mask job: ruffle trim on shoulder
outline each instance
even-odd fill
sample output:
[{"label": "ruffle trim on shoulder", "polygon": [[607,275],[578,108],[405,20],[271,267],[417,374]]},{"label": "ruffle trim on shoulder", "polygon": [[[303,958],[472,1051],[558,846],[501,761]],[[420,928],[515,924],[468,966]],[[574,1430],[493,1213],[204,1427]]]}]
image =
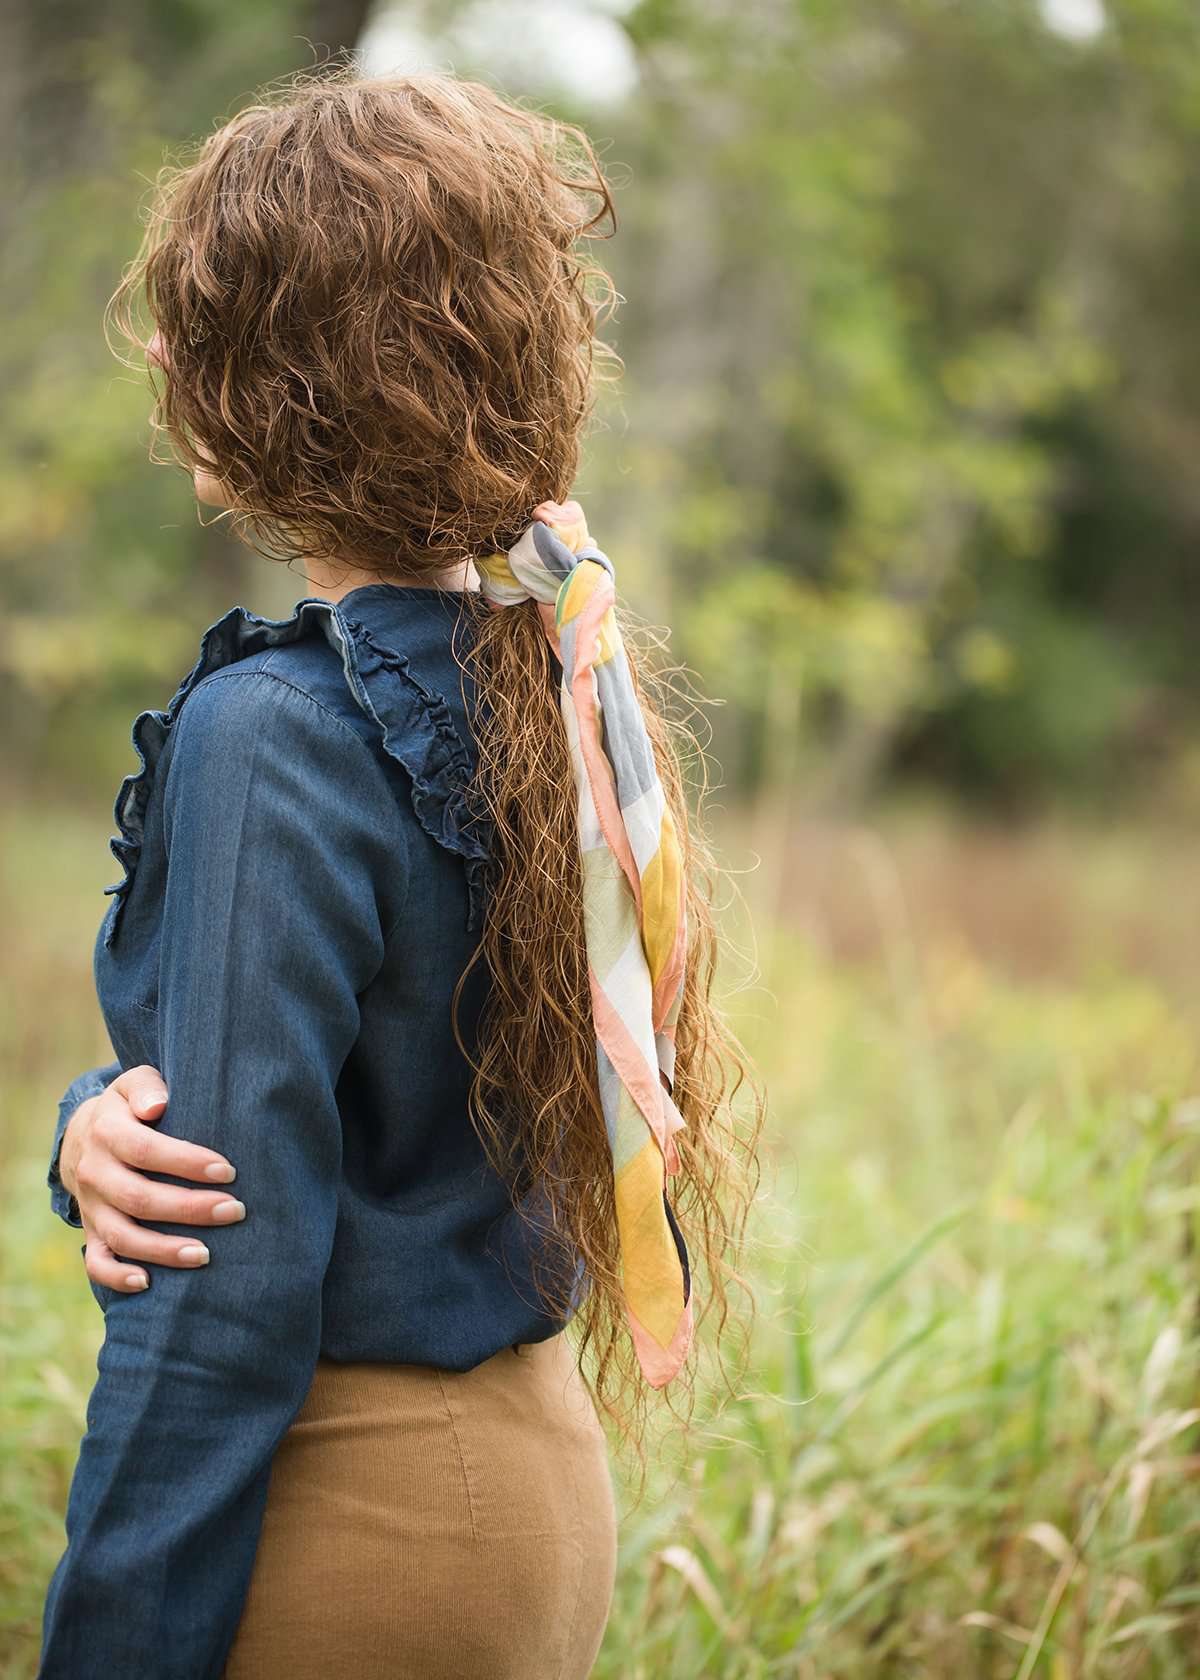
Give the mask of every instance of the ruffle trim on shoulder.
[{"label": "ruffle trim on shoulder", "polygon": [[422,828],[435,842],[464,859],[470,902],[467,930],[479,928],[490,877],[491,825],[485,813],[471,802],[476,764],[457,727],[445,698],[419,681],[406,655],[382,645],[361,621],[347,617],[343,620],[355,643],[356,657],[346,671],[360,705],[382,731],[385,750],[404,767],[411,781],[413,809]]},{"label": "ruffle trim on shoulder", "polygon": [[403,766],[411,779],[413,810],[423,829],[440,845],[464,858],[469,895],[468,931],[480,927],[487,887],[489,855],[486,821],[470,807],[469,794],[474,764],[443,698],[417,681],[404,656],[380,647],[358,621],[344,617],[333,602],[306,597],[288,619],[270,620],[236,605],[204,631],[197,660],[164,710],[150,709],[139,714],[132,725],[131,740],[139,760],[138,768],[123,780],[113,807],[119,834],[110,840],[110,849],[123,867],[122,879],[103,890],[117,899],[104,931],[104,946],[111,947],[136,872],[145,832],[145,819],[157,770],[170,731],[188,694],[210,673],[253,655],[320,633],[339,654],[349,688],[362,710],[382,728],[384,749]]}]

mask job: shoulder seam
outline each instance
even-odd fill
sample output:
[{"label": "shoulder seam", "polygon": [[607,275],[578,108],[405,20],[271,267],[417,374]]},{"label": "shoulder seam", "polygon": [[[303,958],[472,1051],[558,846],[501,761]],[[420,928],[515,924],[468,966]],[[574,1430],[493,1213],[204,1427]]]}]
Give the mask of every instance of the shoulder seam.
[{"label": "shoulder seam", "polygon": [[[192,690],[187,698],[206,687],[227,679],[240,678],[246,679],[267,678],[298,695],[338,725],[341,731],[352,738],[370,763],[390,801],[391,793],[383,767],[378,762],[361,736],[333,710],[295,683],[273,671],[259,668],[254,670],[219,669],[209,674]],[[401,909],[392,923],[383,933],[385,947],[407,912],[411,888],[411,869],[405,869]],[[186,699],[180,710],[180,718],[186,715]]]},{"label": "shoulder seam", "polygon": [[[199,692],[201,688],[210,687],[219,681],[237,678],[249,679],[266,678],[294,692],[332,720],[344,733],[352,737],[375,764],[375,760],[362,737],[338,714],[299,685],[271,670],[260,668],[253,670],[219,669],[206,675],[191,693]],[[180,710],[182,716],[187,702]]]}]

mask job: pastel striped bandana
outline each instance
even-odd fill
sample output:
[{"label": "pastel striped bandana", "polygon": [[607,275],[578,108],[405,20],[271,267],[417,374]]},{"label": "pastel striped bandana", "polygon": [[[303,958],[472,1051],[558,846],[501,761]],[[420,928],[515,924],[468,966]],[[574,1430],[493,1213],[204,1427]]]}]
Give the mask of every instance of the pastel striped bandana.
[{"label": "pastel striped bandana", "polygon": [[642,1372],[652,1388],[663,1388],[682,1366],[692,1343],[692,1288],[686,1246],[666,1195],[666,1179],[680,1167],[673,1134],[686,1123],[671,1098],[677,1022],[684,980],[686,924],[682,851],[663,791],[614,611],[615,587],[612,562],[591,542],[580,504],[545,502],[534,510],[534,522],[509,551],[477,559],[483,594],[496,611],[533,599],[563,671],[560,703],[575,774],[587,949],[602,1109],[612,1153],[626,1315]]}]

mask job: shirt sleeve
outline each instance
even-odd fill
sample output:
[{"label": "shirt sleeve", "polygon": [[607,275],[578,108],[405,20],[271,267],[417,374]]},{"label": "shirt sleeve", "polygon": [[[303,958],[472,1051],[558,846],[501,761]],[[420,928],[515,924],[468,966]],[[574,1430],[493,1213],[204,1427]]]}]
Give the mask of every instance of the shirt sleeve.
[{"label": "shirt sleeve", "polygon": [[65,1131],[73,1115],[83,1102],[102,1093],[122,1072],[121,1063],[114,1062],[102,1067],[85,1071],[74,1080],[60,1100],[47,1180],[50,1191],[52,1211],[73,1228],[83,1228],[78,1202],[62,1181],[59,1170],[61,1150]]},{"label": "shirt sleeve", "polygon": [[[160,953],[159,1050],[170,1101],[161,1129],[224,1153],[236,1163],[245,1221],[204,1230],[212,1261],[200,1269],[152,1268],[148,1290],[104,1293],[106,1333],[66,1513],[67,1547],[51,1580],[45,1605],[40,1680],[143,1674],[166,1680],[218,1680],[240,1617],[255,1556],[273,1454],[309,1390],[320,1346],[322,1285],[334,1235],[343,1137],[335,1087],[360,1028],[359,999],[384,960],[381,875],[395,871],[395,800],[382,767],[352,728],[286,680],[261,672],[223,673],[200,684],[184,704],[162,761],[167,872]],[[156,1228],[195,1237],[194,1226],[152,1222]]]}]

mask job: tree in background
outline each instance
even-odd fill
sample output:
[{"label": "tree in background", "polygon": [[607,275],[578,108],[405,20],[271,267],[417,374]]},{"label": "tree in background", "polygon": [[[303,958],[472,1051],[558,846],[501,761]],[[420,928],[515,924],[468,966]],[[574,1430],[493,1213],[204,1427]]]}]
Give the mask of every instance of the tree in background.
[{"label": "tree in background", "polygon": [[974,7],[935,0],[677,4],[644,0],[626,18],[643,70],[619,145],[633,169],[620,267],[636,444],[619,498],[681,589],[673,612],[696,662],[739,702],[722,735],[740,786],[792,773],[811,797],[854,803],[884,774],[908,767],[1010,798],[1135,783],[1148,767],[1183,764],[1200,694],[1189,642],[1200,586],[1195,559],[1197,508],[1185,455],[1198,423],[1190,304],[1196,270],[1200,15],[1189,3],[1113,3],[1106,30],[1085,46],[1051,33],[1033,2]]}]

